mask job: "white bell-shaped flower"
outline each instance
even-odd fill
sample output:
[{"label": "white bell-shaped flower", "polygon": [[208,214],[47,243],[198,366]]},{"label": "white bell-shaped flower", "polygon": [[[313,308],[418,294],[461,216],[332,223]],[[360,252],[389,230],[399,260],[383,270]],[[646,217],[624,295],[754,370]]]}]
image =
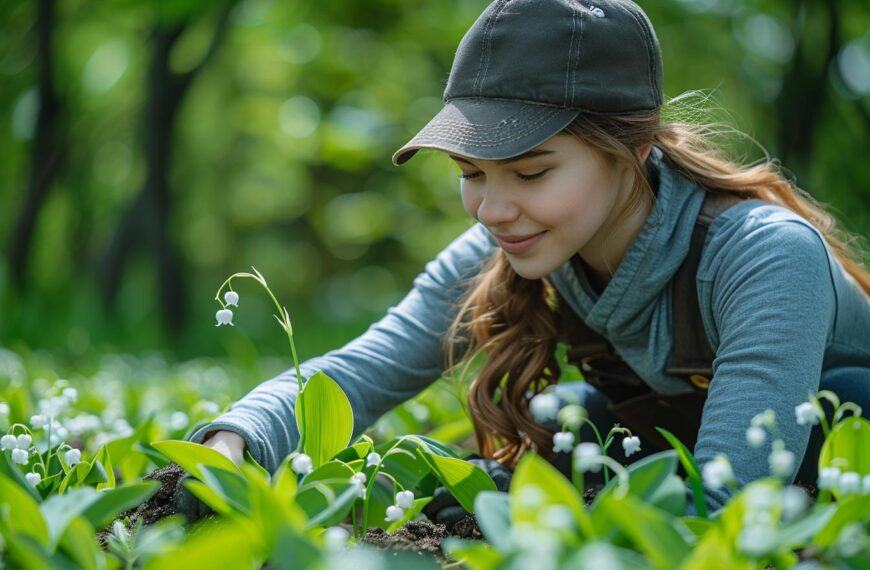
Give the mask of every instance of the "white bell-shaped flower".
[{"label": "white bell-shaped flower", "polygon": [[734,481],[733,471],[730,462],[726,456],[722,454],[718,454],[710,461],[703,466],[702,471],[702,478],[705,486],[712,489],[718,489],[730,482]]},{"label": "white bell-shaped flower", "polygon": [[596,472],[600,471],[602,466],[600,461],[601,455],[601,447],[597,444],[589,442],[584,442],[575,447],[573,453],[573,460],[574,468],[580,471],[584,471]]},{"label": "white bell-shaped flower", "polygon": [[233,291],[227,291],[224,296],[224,300],[227,306],[238,306],[239,296],[237,292]]},{"label": "white bell-shaped flower", "polygon": [[841,473],[840,469],[836,467],[827,467],[821,469],[818,476],[817,483],[819,490],[830,490],[837,487]]},{"label": "white bell-shaped flower", "polygon": [[746,432],[746,439],[750,446],[754,448],[759,448],[766,442],[766,432],[761,426],[750,426]]},{"label": "white bell-shaped flower", "polygon": [[566,432],[558,432],[553,435],[554,452],[571,452],[573,449],[575,438],[574,434],[570,432]]},{"label": "white bell-shaped flower", "polygon": [[409,490],[405,490],[400,492],[396,494],[395,499],[396,505],[404,509],[408,509],[413,506],[415,497],[413,492]]},{"label": "white bell-shaped flower", "polygon": [[25,480],[32,486],[36,486],[41,480],[41,474],[34,472],[30,472],[25,475]]},{"label": "white bell-shaped flower", "polygon": [[28,434],[20,434],[16,439],[15,448],[27,450],[31,447],[32,441],[32,437]]},{"label": "white bell-shaped flower", "polygon": [[10,434],[5,434],[0,439],[0,446],[4,450],[11,450],[16,448],[17,440],[15,436]]},{"label": "white bell-shaped flower", "polygon": [[405,510],[399,506],[392,505],[386,508],[386,515],[385,522],[394,522],[399,521],[403,518],[405,514]]},{"label": "white bell-shaped flower", "polygon": [[775,476],[782,477],[786,477],[792,474],[794,470],[795,460],[795,455],[793,452],[783,449],[771,452],[769,456],[769,465],[771,473]]},{"label": "white bell-shaped flower", "polygon": [[378,466],[381,462],[381,455],[376,452],[372,452],[367,455],[366,460],[366,467]]},{"label": "white bell-shaped flower", "polygon": [[862,484],[860,473],[850,471],[842,473],[839,478],[838,485],[839,492],[844,495],[847,494],[860,493]]},{"label": "white bell-shaped flower", "polygon": [[799,425],[814,425],[819,423],[820,419],[820,415],[818,409],[811,402],[803,402],[795,408],[795,412],[796,420]]},{"label": "white bell-shaped flower", "polygon": [[324,540],[327,549],[333,551],[342,549],[346,547],[351,534],[345,529],[339,526],[328,527],[324,532]]},{"label": "white bell-shaped flower", "polygon": [[641,442],[638,436],[632,436],[630,437],[625,437],[622,442],[626,457],[629,457],[635,453],[641,451]]},{"label": "white bell-shaped flower", "polygon": [[531,414],[537,422],[542,423],[555,419],[559,411],[559,399],[555,395],[547,393],[543,393],[535,396],[530,400],[529,407]]},{"label": "white bell-shaped flower", "polygon": [[81,462],[81,451],[75,448],[70,448],[64,455],[64,459],[69,466],[72,467]]},{"label": "white bell-shaped flower", "polygon": [[301,475],[309,474],[313,469],[313,463],[311,457],[305,454],[296,455],[291,462],[291,467],[294,472]]},{"label": "white bell-shaped flower", "polygon": [[233,326],[232,320],[233,318],[233,314],[231,310],[227,309],[222,309],[216,312],[216,318],[217,322],[216,326],[227,325]]},{"label": "white bell-shaped flower", "polygon": [[16,448],[11,451],[11,458],[14,463],[21,465],[25,465],[28,463],[29,455],[27,450],[21,449]]},{"label": "white bell-shaped flower", "polygon": [[39,414],[31,416],[30,421],[31,427],[34,429],[41,429],[48,425],[49,420],[47,416],[42,414]]}]

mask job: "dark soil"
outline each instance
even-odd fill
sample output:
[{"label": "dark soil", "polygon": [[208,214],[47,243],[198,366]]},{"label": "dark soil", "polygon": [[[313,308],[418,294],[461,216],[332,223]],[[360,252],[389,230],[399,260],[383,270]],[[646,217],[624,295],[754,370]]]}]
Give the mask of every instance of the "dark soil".
[{"label": "dark soil", "polygon": [[369,529],[364,537],[363,542],[383,550],[394,551],[403,550],[416,552],[420,554],[429,554],[442,562],[446,560],[441,551],[441,543],[448,535],[444,524],[437,524],[427,521],[410,521],[393,533],[388,533],[384,530],[379,528]]},{"label": "dark soil", "polygon": [[[176,464],[171,463],[143,477],[144,480],[154,480],[159,481],[161,485],[157,492],[145,502],[134,508],[119,514],[116,520],[125,521],[129,530],[140,519],[145,526],[152,524],[168,516],[176,514],[175,499],[175,492],[179,479],[184,476],[186,472]],[[105,529],[99,532],[97,538],[101,547],[105,549],[108,535],[111,531],[111,525]]]}]

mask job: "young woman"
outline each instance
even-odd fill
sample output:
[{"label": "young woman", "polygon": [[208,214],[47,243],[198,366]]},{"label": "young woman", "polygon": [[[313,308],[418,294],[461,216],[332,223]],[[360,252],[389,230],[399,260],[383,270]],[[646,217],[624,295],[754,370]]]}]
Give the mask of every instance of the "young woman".
[{"label": "young woman", "polygon": [[[442,111],[393,157],[399,165],[423,147],[448,153],[461,170],[462,202],[477,223],[443,250],[416,279],[406,298],[354,342],[301,365],[306,377],[322,369],[342,386],[353,404],[357,434],[394,406],[412,397],[448,370],[483,350],[489,358],[470,386],[469,404],[481,453],[509,470],[527,449],[553,457],[553,427],[536,423],[529,410],[529,398],[559,380],[556,342],[567,342],[569,359],[580,366],[588,381],[572,384],[573,394],[605,433],[616,420],[640,434],[645,454],[665,446],[653,428],[662,425],[682,436],[702,466],[719,453],[729,456],[739,485],[768,474],[768,449],[748,446],[744,436],[753,416],[772,407],[787,449],[795,454],[799,474],[814,483],[820,433],[794,421],[796,407],[821,386],[870,410],[870,280],[830,215],[786,178],[771,161],[746,166],[731,161],[695,126],[662,122],[662,61],[657,39],[645,13],[629,0],[499,0],[488,6],[460,43],[447,84]],[[192,437],[240,461],[245,447],[271,472],[294,447],[297,436],[293,411],[297,385],[291,370],[261,385]],[[727,501],[729,489],[708,489],[706,500],[713,509]]]}]

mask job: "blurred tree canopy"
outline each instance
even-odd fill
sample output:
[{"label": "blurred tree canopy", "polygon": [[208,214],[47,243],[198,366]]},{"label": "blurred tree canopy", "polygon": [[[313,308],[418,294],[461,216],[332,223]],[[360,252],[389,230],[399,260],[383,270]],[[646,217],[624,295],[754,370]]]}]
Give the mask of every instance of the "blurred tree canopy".
[{"label": "blurred tree canopy", "polygon": [[[214,291],[227,275],[256,265],[291,311],[302,357],[326,351],[359,334],[402,296],[424,264],[471,223],[458,198],[457,170],[441,155],[427,153],[398,170],[388,157],[437,112],[456,44],[487,3],[482,0],[320,0],[116,0],[112,1],[0,0],[0,276],[0,344],[57,350],[76,357],[93,351],[163,349],[179,357],[228,352],[241,359],[286,349],[263,293],[242,282],[235,331],[214,331]],[[865,0],[640,0],[656,29],[664,53],[666,96],[694,89],[712,90],[713,115],[752,135],[796,177],[798,184],[830,207],[848,230],[865,237],[870,229],[870,167],[866,158],[870,126],[870,16]],[[763,154],[744,141],[736,146],[752,161]]]}]

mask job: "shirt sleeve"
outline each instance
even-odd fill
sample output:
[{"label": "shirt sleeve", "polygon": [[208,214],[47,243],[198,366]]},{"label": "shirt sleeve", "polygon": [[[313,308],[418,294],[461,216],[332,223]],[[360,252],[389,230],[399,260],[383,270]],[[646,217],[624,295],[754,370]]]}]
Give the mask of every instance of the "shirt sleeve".
[{"label": "shirt sleeve", "polygon": [[[724,238],[725,242],[713,246],[722,261],[717,264],[710,287],[712,312],[716,329],[711,338],[717,353],[713,363],[714,374],[704,408],[695,454],[698,464],[702,466],[722,452],[730,459],[738,486],[769,475],[770,433],[762,448],[750,448],[745,436],[753,416],[770,408],[775,412],[779,434],[787,449],[795,454],[795,472],[801,463],[808,444],[811,427],[796,424],[794,408],[818,390],[826,345],[836,310],[836,299],[827,248],[816,230],[804,222],[792,220],[754,225],[744,219],[740,228]],[[706,489],[705,500],[712,511],[726,504],[732,492],[729,487],[716,490]],[[786,482],[793,482],[794,472]]]},{"label": "shirt sleeve", "polygon": [[[299,366],[305,379],[321,370],[337,382],[347,394],[354,413],[354,437],[360,434],[391,408],[411,398],[440,377],[444,367],[443,337],[458,309],[458,300],[467,288],[469,280],[478,274],[491,255],[494,244],[483,226],[476,224],[447,246],[414,280],[413,287],[403,300],[363,334],[339,349],[306,361]],[[282,460],[293,451],[298,439],[294,410],[297,388],[295,369],[291,369],[259,385],[213,422],[199,429],[189,439],[200,444],[211,431],[224,430],[235,432],[243,438],[254,460],[271,472],[275,471]]]}]

